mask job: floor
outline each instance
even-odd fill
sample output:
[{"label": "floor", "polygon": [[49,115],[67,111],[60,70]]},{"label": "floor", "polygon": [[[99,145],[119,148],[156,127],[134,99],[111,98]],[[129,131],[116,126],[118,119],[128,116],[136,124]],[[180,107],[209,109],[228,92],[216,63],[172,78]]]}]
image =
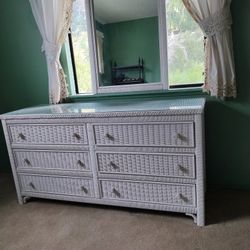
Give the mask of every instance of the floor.
[{"label": "floor", "polygon": [[22,206],[17,204],[15,192],[12,180],[9,176],[0,176],[0,249],[37,250],[76,250],[80,249],[101,250],[156,250],[160,249],[169,250],[250,250],[250,192],[238,191],[222,191],[212,192],[207,195],[207,226],[202,228],[197,227],[191,218],[180,214],[155,212],[89,205],[84,204],[53,201],[34,199]]}]

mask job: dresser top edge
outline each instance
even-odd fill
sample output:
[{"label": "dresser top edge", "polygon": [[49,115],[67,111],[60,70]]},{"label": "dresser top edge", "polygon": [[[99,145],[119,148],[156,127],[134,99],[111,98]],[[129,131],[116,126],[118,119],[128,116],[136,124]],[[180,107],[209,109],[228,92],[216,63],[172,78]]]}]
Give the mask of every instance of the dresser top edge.
[{"label": "dresser top edge", "polygon": [[51,105],[47,105],[27,108],[7,113],[0,115],[0,119],[4,120],[9,119],[43,118],[85,118],[118,117],[131,116],[172,115],[201,114],[204,112],[205,100],[204,98],[195,98],[191,99],[150,100],[135,100],[104,102],[74,103]]}]

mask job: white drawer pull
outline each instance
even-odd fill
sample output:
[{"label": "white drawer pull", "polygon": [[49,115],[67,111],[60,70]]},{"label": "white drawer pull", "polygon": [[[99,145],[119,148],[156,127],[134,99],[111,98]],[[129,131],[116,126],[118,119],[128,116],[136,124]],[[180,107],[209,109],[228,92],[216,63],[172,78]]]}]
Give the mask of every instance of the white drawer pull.
[{"label": "white drawer pull", "polygon": [[82,185],[81,190],[86,194],[88,194],[88,189],[83,186]]},{"label": "white drawer pull", "polygon": [[188,174],[189,170],[186,168],[179,164],[178,167],[180,171],[186,174]]},{"label": "white drawer pull", "polygon": [[81,138],[81,136],[79,134],[75,133],[72,135],[78,140],[82,139]]},{"label": "white drawer pull", "polygon": [[187,142],[188,140],[189,139],[185,136],[179,133],[177,133],[177,137],[179,140]]},{"label": "white drawer pull", "polygon": [[85,168],[86,168],[86,165],[80,160],[79,159],[77,163],[80,167]]},{"label": "white drawer pull", "polygon": [[120,192],[114,188],[113,188],[112,192],[118,197],[120,198],[121,196]]},{"label": "white drawer pull", "polygon": [[178,199],[179,199],[185,202],[186,203],[188,203],[188,199],[183,195],[184,194],[178,193],[175,198]]},{"label": "white drawer pull", "polygon": [[112,141],[114,141],[114,137],[108,133],[104,136],[107,138]]},{"label": "white drawer pull", "polygon": [[26,138],[24,134],[20,133],[19,133],[18,137],[23,140],[26,140]]},{"label": "white drawer pull", "polygon": [[25,163],[30,166],[31,164],[31,163],[27,158],[24,160],[24,164]]},{"label": "white drawer pull", "polygon": [[31,182],[30,181],[29,185],[32,189],[36,189],[34,184]]},{"label": "white drawer pull", "polygon": [[118,166],[113,162],[111,160],[110,165],[114,170],[115,170],[119,169],[119,166]]}]

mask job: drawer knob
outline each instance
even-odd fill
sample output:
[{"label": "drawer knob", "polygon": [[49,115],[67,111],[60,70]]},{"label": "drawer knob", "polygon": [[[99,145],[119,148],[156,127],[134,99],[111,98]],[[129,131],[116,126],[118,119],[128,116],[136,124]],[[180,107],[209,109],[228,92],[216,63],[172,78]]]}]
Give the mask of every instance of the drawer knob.
[{"label": "drawer knob", "polygon": [[24,161],[26,164],[30,166],[31,164],[31,162],[26,158]]},{"label": "drawer knob", "polygon": [[30,181],[29,185],[32,189],[36,189],[34,184],[31,182]]},{"label": "drawer knob", "polygon": [[188,173],[188,169],[183,166],[179,164],[178,167],[180,171],[186,174]]},{"label": "drawer knob", "polygon": [[85,194],[88,194],[88,189],[86,187],[82,186],[81,189]]},{"label": "drawer knob", "polygon": [[120,192],[114,188],[113,189],[112,191],[113,193],[114,194],[118,197],[120,198],[121,196]]},{"label": "drawer knob", "polygon": [[80,167],[84,168],[87,166],[80,160],[79,159],[77,163]]},{"label": "drawer knob", "polygon": [[74,133],[73,136],[78,140],[82,139],[81,138],[81,137],[78,133]]},{"label": "drawer knob", "polygon": [[187,137],[179,133],[177,133],[177,138],[182,141],[187,141],[188,140]]},{"label": "drawer knob", "polygon": [[24,134],[23,133],[19,133],[18,137],[23,140],[26,140],[26,138]]},{"label": "drawer knob", "polygon": [[183,194],[179,193],[176,195],[176,198],[181,200],[185,202],[185,203],[189,203],[188,202],[187,196],[186,198]]},{"label": "drawer knob", "polygon": [[119,169],[119,166],[118,166],[113,162],[111,160],[110,165],[114,170],[115,170]]},{"label": "drawer knob", "polygon": [[108,133],[106,133],[105,137],[110,140],[113,141],[114,141],[114,137]]}]

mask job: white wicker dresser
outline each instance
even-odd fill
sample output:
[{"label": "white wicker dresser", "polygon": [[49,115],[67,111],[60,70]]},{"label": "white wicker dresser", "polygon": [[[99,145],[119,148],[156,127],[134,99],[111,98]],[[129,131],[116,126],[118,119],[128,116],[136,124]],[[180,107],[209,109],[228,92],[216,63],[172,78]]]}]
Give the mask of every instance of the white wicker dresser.
[{"label": "white wicker dresser", "polygon": [[197,99],[142,100],[114,101],[67,104],[29,108],[1,115],[2,122],[9,154],[19,202],[22,205],[29,197],[34,197],[130,207],[185,213],[193,217],[199,226],[203,226],[205,222],[204,195],[205,183],[203,118],[205,101],[201,98]]}]

